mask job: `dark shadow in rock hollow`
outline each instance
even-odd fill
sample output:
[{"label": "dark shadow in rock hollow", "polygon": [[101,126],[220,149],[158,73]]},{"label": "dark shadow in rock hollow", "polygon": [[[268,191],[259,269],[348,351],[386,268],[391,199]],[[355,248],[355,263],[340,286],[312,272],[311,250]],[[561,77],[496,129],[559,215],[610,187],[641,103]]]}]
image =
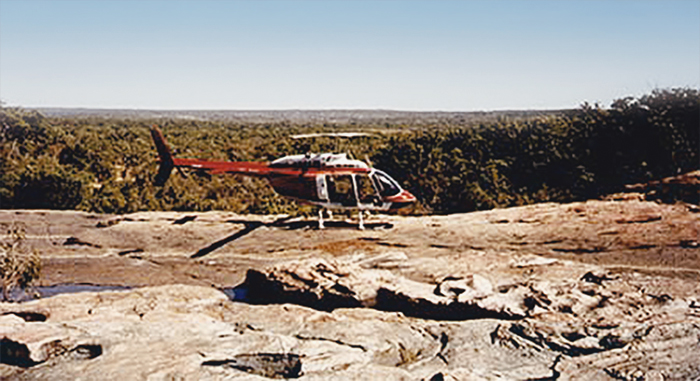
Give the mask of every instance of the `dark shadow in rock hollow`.
[{"label": "dark shadow in rock hollow", "polygon": [[75,359],[87,360],[95,358],[103,354],[103,347],[99,344],[83,344],[74,348],[70,353],[71,357]]},{"label": "dark shadow in rock hollow", "polygon": [[302,374],[302,367],[301,358],[298,354],[280,353],[254,353],[250,354],[238,354],[229,359],[217,360],[211,360],[203,362],[201,366],[219,366],[228,367],[269,378],[299,378]]},{"label": "dark shadow in rock hollow", "polygon": [[41,322],[46,321],[48,317],[46,313],[27,311],[19,311],[15,312],[10,310],[9,312],[5,312],[0,315],[14,315],[21,318],[27,322]]},{"label": "dark shadow in rock hollow", "polygon": [[7,338],[2,338],[0,341],[0,363],[10,365],[26,368],[36,365],[38,363],[31,359],[29,349],[25,344],[13,341]]},{"label": "dark shadow in rock hollow", "polygon": [[[263,273],[254,269],[249,269],[244,282],[236,287],[223,290],[231,300],[255,304],[277,304],[290,303],[308,307],[323,311],[332,311],[338,308],[360,308],[364,307],[353,291],[344,287],[334,287],[319,293],[316,283],[311,280],[296,279],[307,283],[308,287],[291,288],[285,287],[284,283],[269,278]],[[375,302],[370,308],[384,311],[401,312],[407,316],[425,319],[458,321],[490,318],[508,320],[518,320],[525,317],[505,311],[497,311],[484,308],[475,303],[433,303],[422,298],[415,298],[383,288],[378,288]]]},{"label": "dark shadow in rock hollow", "polygon": [[[362,307],[361,303],[357,300],[351,290],[346,291],[336,289],[333,293],[329,292],[322,295],[306,289],[296,289],[290,290],[285,288],[283,284],[270,280],[262,273],[250,268],[247,272],[245,281],[234,289],[240,294],[234,292],[234,296],[245,295],[245,302],[252,304],[274,304],[291,303],[305,306],[324,311],[331,311],[337,308],[353,308]],[[310,289],[314,289],[314,285],[310,285]]]},{"label": "dark shadow in rock hollow", "polygon": [[232,288],[224,288],[220,290],[225,293],[231,301],[234,301],[247,303],[251,303],[249,296],[249,292],[248,287],[246,283],[244,283]]}]

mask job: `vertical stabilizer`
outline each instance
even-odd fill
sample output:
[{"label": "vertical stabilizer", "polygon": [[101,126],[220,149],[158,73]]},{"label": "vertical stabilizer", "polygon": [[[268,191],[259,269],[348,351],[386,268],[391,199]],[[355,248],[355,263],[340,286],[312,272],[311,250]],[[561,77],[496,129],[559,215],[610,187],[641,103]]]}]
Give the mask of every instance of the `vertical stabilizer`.
[{"label": "vertical stabilizer", "polygon": [[151,127],[151,132],[160,160],[160,164],[158,173],[155,178],[154,184],[158,186],[163,186],[168,179],[174,166],[174,163],[171,151],[160,129],[155,125]]}]

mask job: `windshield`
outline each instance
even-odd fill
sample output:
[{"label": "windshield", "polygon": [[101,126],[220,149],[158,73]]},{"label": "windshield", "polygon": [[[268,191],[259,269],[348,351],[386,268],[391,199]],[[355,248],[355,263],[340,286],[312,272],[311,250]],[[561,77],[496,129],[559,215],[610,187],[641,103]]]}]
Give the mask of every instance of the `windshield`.
[{"label": "windshield", "polygon": [[381,196],[386,197],[393,196],[401,192],[400,186],[390,177],[385,173],[376,169],[372,177],[372,178]]}]

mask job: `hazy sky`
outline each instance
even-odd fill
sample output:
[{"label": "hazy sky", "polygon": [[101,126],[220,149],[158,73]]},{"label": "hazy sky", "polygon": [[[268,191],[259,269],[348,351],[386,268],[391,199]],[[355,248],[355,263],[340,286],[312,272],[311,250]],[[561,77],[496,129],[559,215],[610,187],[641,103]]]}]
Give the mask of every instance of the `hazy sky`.
[{"label": "hazy sky", "polygon": [[586,101],[608,106],[612,100],[629,95],[638,96],[657,88],[700,87],[700,0],[528,1],[288,1],[136,1],[0,0],[0,99],[10,105],[77,107],[164,109],[368,109],[472,111],[483,110],[572,108]]}]

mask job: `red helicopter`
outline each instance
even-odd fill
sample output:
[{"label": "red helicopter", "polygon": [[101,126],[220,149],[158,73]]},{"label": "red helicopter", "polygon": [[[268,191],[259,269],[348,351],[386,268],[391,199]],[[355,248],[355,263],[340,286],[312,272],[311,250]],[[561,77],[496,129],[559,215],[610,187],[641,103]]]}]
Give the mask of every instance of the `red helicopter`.
[{"label": "red helicopter", "polygon": [[324,229],[323,210],[328,210],[331,219],[333,210],[344,210],[359,211],[359,229],[364,229],[363,212],[368,211],[392,211],[408,206],[416,201],[415,196],[400,187],[398,183],[383,171],[371,167],[364,162],[348,158],[346,154],[324,153],[286,156],[271,162],[227,162],[198,159],[174,158],[162,133],[158,127],[153,126],[151,131],[160,159],[159,171],[155,179],[155,184],[161,186],[166,182],[174,168],[188,168],[206,171],[212,174],[238,174],[266,178],[277,193],[300,202],[319,206],[319,229]]}]

